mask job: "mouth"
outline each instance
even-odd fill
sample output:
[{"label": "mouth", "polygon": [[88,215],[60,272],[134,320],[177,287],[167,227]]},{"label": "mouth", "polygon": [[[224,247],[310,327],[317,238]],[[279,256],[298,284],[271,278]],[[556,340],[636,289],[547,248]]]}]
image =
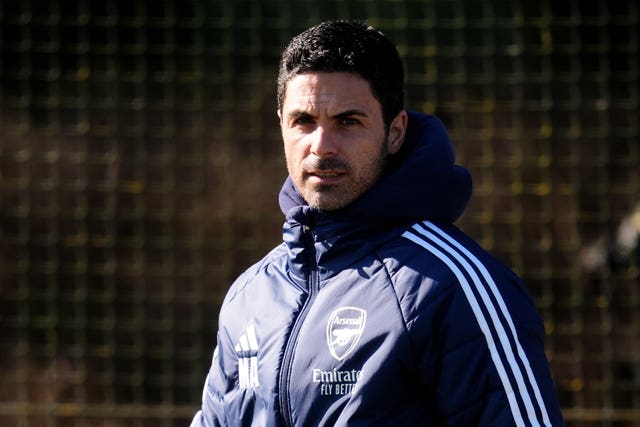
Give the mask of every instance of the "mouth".
[{"label": "mouth", "polygon": [[341,180],[345,176],[345,172],[340,170],[316,170],[308,172],[308,179],[313,182],[319,184],[334,184]]}]

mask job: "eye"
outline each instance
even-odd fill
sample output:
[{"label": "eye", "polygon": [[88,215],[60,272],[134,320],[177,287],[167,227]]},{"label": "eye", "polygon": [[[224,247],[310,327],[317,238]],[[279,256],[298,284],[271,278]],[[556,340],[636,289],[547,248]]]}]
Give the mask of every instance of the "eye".
[{"label": "eye", "polygon": [[313,120],[308,116],[302,115],[304,116],[299,116],[293,120],[293,124],[296,125],[305,125],[313,122]]},{"label": "eye", "polygon": [[314,123],[314,119],[311,115],[303,113],[299,113],[299,114],[292,115],[291,120],[291,125],[292,127],[301,126],[306,126],[310,124]]},{"label": "eye", "polygon": [[339,122],[341,125],[346,126],[354,126],[359,124],[360,122],[359,120],[353,117],[342,117]]}]

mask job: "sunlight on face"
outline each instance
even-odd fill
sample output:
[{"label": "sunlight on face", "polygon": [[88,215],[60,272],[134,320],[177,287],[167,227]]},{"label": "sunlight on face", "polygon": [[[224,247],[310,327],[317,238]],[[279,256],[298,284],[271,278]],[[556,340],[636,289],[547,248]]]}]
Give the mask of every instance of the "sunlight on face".
[{"label": "sunlight on face", "polygon": [[279,113],[288,171],[296,187],[309,205],[324,210],[335,210],[347,206],[373,186],[382,173],[386,156],[397,151],[402,143],[404,129],[400,132],[392,125],[393,132],[386,134],[381,105],[374,96],[367,81],[355,74],[341,73],[311,73],[298,75],[288,82],[282,109]]}]

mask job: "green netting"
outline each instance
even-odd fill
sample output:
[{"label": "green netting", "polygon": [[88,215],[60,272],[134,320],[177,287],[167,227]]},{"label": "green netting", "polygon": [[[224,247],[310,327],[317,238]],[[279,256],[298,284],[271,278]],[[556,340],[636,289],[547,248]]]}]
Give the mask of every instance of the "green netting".
[{"label": "green netting", "polygon": [[0,426],[185,426],[198,405],[213,346],[219,304],[232,279],[279,240],[282,217],[275,200],[285,172],[275,111],[275,75],[279,52],[291,36],[327,18],[362,18],[384,30],[397,44],[406,62],[408,107],[438,114],[449,127],[460,159],[474,174],[475,196],[460,226],[520,273],[527,282],[547,323],[547,347],[568,426],[640,426],[640,286],[638,238],[640,231],[640,165],[638,69],[639,8],[636,1],[602,1],[342,0],[76,1],[0,0],[0,366]]}]

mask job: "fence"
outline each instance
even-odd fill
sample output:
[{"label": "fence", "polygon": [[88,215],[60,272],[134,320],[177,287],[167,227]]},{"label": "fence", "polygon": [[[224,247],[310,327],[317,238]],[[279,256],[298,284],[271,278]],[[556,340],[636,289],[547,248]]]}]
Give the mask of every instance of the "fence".
[{"label": "fence", "polygon": [[291,36],[329,17],[366,19],[396,41],[406,62],[408,107],[439,115],[450,129],[461,162],[471,169],[475,183],[475,197],[459,225],[523,276],[535,298],[549,331],[547,347],[568,426],[640,426],[640,183],[638,64],[639,9],[636,1],[592,1],[352,0],[66,1],[0,1],[0,251],[0,426],[186,426],[199,402],[214,343],[217,313],[224,292],[237,274],[279,241],[282,218],[275,199],[285,173],[275,111],[275,76],[279,52]]}]

